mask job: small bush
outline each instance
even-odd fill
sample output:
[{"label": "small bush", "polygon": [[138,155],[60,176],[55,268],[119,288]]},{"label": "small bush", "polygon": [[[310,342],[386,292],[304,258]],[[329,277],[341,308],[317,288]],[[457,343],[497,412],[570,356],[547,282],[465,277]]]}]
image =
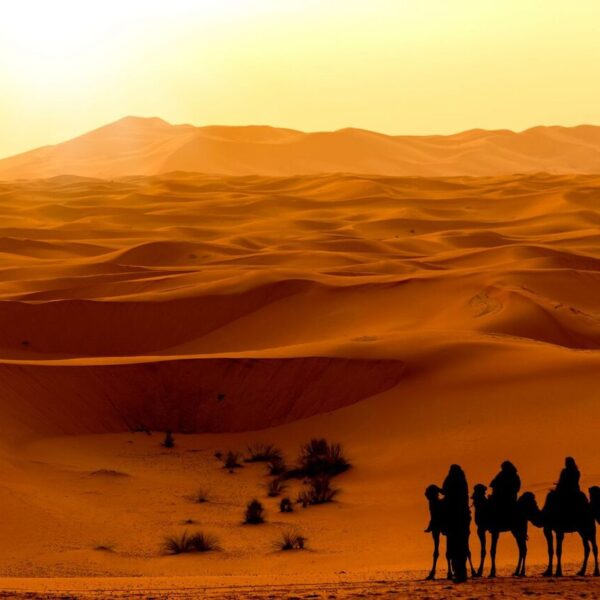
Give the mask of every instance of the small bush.
[{"label": "small bush", "polygon": [[269,497],[276,497],[280,495],[285,490],[287,486],[281,478],[275,476],[267,485],[267,492]]},{"label": "small bush", "polygon": [[169,449],[174,447],[175,443],[174,438],[172,432],[168,431],[165,433],[165,437],[162,443],[162,446]]},{"label": "small bush", "polygon": [[201,532],[197,532],[190,535],[186,530],[180,535],[167,536],[164,540],[163,545],[163,551],[167,554],[173,555],[185,553],[215,551],[220,549],[216,538],[212,535]]},{"label": "small bush", "polygon": [[256,499],[252,499],[248,504],[245,512],[245,516],[244,523],[249,524],[259,524],[264,523],[264,508],[261,502]]},{"label": "small bush", "polygon": [[293,506],[291,501],[289,497],[284,497],[280,502],[280,512],[284,513],[288,513],[293,512]]},{"label": "small bush", "polygon": [[220,451],[216,451],[214,454],[214,456],[217,460],[222,461],[223,459],[223,453]]},{"label": "small bush", "polygon": [[270,444],[257,443],[247,447],[248,456],[244,461],[249,463],[254,462],[263,462],[280,461],[283,459],[281,450]]},{"label": "small bush", "polygon": [[301,490],[298,494],[296,501],[297,503],[302,505],[303,508],[307,508],[307,507],[310,503],[310,498],[309,494],[307,490]]},{"label": "small bush", "polygon": [[275,542],[275,548],[282,551],[297,550],[301,550],[305,549],[306,543],[306,538],[298,533],[291,531],[284,531],[281,535],[281,539]]},{"label": "small bush", "polygon": [[205,503],[209,501],[209,495],[208,491],[204,488],[200,488],[193,496],[193,498],[194,502],[199,503]]},{"label": "small bush", "polygon": [[272,459],[268,462],[267,466],[268,472],[271,476],[281,476],[285,475],[287,471],[287,467],[285,461],[281,458]]},{"label": "small bush", "polygon": [[163,544],[163,549],[166,554],[174,555],[184,553],[193,552],[190,541],[190,537],[186,531],[179,536],[175,535],[165,537]]},{"label": "small bush", "polygon": [[241,460],[241,454],[238,452],[231,451],[228,451],[224,461],[224,468],[232,472],[236,469],[242,467]]},{"label": "small bush", "polygon": [[207,552],[221,550],[216,537],[210,534],[203,532],[195,532],[190,538],[190,543],[193,548],[195,552]]},{"label": "small bush", "polygon": [[332,502],[335,497],[339,492],[339,490],[331,487],[331,478],[327,476],[321,476],[310,479],[308,488],[300,492],[298,498],[298,503],[302,504],[305,508],[309,505],[314,505]]},{"label": "small bush", "polygon": [[334,476],[344,472],[349,469],[350,464],[344,455],[342,446],[339,444],[330,443],[323,438],[319,439],[314,438],[308,443],[301,447],[299,462],[303,476],[315,477],[325,475]]}]

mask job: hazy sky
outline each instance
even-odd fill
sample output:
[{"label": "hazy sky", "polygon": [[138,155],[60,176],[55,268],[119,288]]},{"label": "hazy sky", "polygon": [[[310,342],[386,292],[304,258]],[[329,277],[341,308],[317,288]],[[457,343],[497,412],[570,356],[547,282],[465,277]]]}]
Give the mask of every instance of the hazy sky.
[{"label": "hazy sky", "polygon": [[0,157],[66,139],[127,115],[159,116],[173,123],[214,124],[267,124],[313,130],[359,127],[397,134],[449,133],[475,127],[522,129],[539,124],[600,124],[600,0],[72,0],[9,0],[2,2],[0,22]]}]

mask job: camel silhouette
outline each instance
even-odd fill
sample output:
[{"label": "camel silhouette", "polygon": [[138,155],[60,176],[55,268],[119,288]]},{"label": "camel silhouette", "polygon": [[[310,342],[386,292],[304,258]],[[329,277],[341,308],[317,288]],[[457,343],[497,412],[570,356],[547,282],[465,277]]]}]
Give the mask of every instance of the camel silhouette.
[{"label": "camel silhouette", "polygon": [[491,564],[489,577],[496,577],[496,557],[497,545],[501,532],[511,532],[516,541],[518,549],[518,563],[513,575],[522,577],[526,575],[526,567],[528,522],[538,517],[539,510],[533,494],[526,492],[519,497],[513,510],[507,510],[487,496],[487,487],[482,484],[477,484],[471,497],[475,511],[475,521],[481,550],[479,567],[476,572],[477,576],[482,576],[486,554],[486,532],[491,533],[491,546],[490,550]]},{"label": "camel silhouette", "polygon": [[[432,567],[426,579],[431,580],[435,579],[437,563],[439,557],[440,539],[442,535],[446,537],[446,528],[444,508],[444,501],[440,497],[442,491],[439,486],[432,484],[427,487],[425,491],[425,496],[428,501],[430,517],[430,521],[425,533],[431,533],[434,546]],[[446,546],[447,576],[449,580],[453,579],[453,573],[451,565],[451,561]],[[476,575],[472,561],[470,552],[469,550],[468,557],[472,575]]]},{"label": "camel silhouette", "polygon": [[[549,577],[553,575],[553,559],[556,554],[556,569],[554,574],[557,578],[562,576],[562,547],[565,534],[570,533],[578,533],[582,540],[584,551],[584,558],[582,566],[578,573],[579,576],[585,576],[591,547],[595,564],[593,576],[600,576],[600,571],[598,563],[598,550],[596,536],[596,522],[600,516],[600,488],[593,486],[590,490],[591,503],[583,492],[578,492],[578,496],[574,501],[568,502],[561,498],[555,489],[548,492],[545,503],[538,515],[531,521],[533,525],[542,526],[548,549],[548,565],[543,575]],[[556,552],[554,548],[554,536],[556,540]]]}]

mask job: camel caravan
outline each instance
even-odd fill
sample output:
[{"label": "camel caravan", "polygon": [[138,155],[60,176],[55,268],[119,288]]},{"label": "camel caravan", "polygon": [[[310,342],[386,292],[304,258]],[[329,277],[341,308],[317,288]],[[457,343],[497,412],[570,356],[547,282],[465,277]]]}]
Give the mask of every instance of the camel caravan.
[{"label": "camel caravan", "polygon": [[[482,577],[487,551],[487,533],[491,536],[490,554],[491,562],[489,577],[496,577],[496,550],[500,533],[509,532],[515,537],[518,549],[518,560],[514,576],[525,577],[526,571],[528,524],[542,529],[547,542],[548,552],[548,566],[542,575],[562,577],[562,547],[565,533],[578,533],[582,539],[584,551],[583,565],[577,575],[585,576],[591,548],[594,560],[594,576],[600,576],[596,535],[596,521],[600,522],[600,486],[594,486],[589,489],[589,498],[580,488],[580,472],[573,458],[567,457],[556,487],[548,492],[544,506],[540,510],[533,492],[525,492],[519,496],[521,481],[515,466],[509,460],[502,463],[500,471],[490,484],[491,493],[484,484],[476,484],[471,495],[474,512],[474,519],[481,548],[478,568],[474,567],[469,546],[471,514],[466,476],[460,465],[452,465],[441,488],[436,485],[429,485],[424,492],[429,504],[430,522],[426,532],[432,535],[434,545],[433,564],[427,579],[435,578],[441,535],[446,537],[447,578],[461,583],[467,579],[467,561],[473,577]],[[556,556],[556,568],[553,572],[553,563]]]}]

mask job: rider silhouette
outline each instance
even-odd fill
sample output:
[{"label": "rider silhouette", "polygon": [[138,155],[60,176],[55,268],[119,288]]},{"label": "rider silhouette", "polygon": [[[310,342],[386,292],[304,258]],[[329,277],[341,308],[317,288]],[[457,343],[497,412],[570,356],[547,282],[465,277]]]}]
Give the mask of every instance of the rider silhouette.
[{"label": "rider silhouette", "polygon": [[565,465],[560,474],[558,482],[555,489],[558,503],[565,510],[570,510],[576,515],[585,510],[587,502],[585,495],[580,488],[580,472],[575,461],[572,457],[565,458]]},{"label": "rider silhouette", "polygon": [[565,460],[565,466],[562,470],[556,488],[559,493],[566,495],[574,495],[580,493],[580,472],[573,457],[567,457]]},{"label": "rider silhouette", "polygon": [[504,461],[501,465],[501,470],[494,478],[490,484],[492,490],[490,501],[496,512],[497,516],[501,522],[510,520],[516,507],[517,499],[521,485],[521,481],[516,468],[510,461]]}]

